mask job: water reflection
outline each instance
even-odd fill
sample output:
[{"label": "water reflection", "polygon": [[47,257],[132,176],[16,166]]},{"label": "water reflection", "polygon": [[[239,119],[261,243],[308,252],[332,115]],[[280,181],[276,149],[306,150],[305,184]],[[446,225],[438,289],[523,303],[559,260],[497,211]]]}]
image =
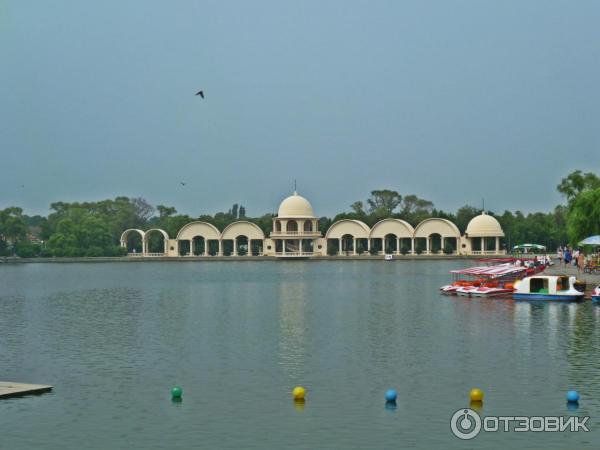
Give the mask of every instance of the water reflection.
[{"label": "water reflection", "polygon": [[305,399],[295,399],[294,402],[294,409],[299,412],[303,412],[304,411],[306,402]]},{"label": "water reflection", "polygon": [[279,284],[279,328],[280,332],[279,347],[279,363],[286,373],[290,380],[295,380],[299,379],[301,373],[301,369],[306,362],[306,332],[307,326],[305,316],[306,312],[305,283],[301,282],[286,281]]}]

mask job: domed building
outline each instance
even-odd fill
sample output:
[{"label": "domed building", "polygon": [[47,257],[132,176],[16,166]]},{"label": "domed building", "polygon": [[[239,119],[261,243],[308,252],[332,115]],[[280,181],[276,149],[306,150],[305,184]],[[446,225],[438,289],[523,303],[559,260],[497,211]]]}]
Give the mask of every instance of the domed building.
[{"label": "domed building", "polygon": [[360,220],[342,219],[332,224],[323,237],[319,229],[319,222],[309,201],[295,192],[283,200],[273,221],[272,230],[268,238],[258,225],[249,220],[238,220],[220,230],[209,223],[197,220],[184,225],[173,239],[162,229],[139,230],[135,229],[125,230],[121,237],[121,246],[128,249],[128,256],[145,257],[171,256],[176,257],[242,257],[262,256],[282,258],[307,258],[332,256],[341,257],[347,256],[380,255],[387,259],[403,255],[499,255],[506,254],[501,241],[504,237],[504,233],[498,221],[492,216],[483,213],[471,219],[463,236],[457,226],[449,220],[440,218],[428,218],[415,225],[397,218],[385,218],[374,224],[372,228]]},{"label": "domed building", "polygon": [[318,229],[318,219],[315,215],[309,201],[294,191],[293,195],[288,197],[282,201],[279,207],[277,216],[273,220],[273,230],[270,235],[271,241],[264,254],[273,254],[278,257],[305,257],[314,255],[319,244],[317,242],[321,236],[321,234]]},{"label": "domed building", "polygon": [[501,244],[500,239],[504,237],[504,233],[500,224],[497,219],[483,212],[482,214],[473,218],[468,224],[465,233],[463,241],[463,253],[474,254],[472,255],[482,254],[486,255],[495,254],[505,254],[506,250],[501,249]]}]

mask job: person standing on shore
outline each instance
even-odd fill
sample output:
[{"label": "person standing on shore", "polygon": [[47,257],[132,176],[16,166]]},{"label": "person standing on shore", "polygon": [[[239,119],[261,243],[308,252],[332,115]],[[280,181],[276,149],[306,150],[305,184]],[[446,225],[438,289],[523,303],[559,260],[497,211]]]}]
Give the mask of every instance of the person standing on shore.
[{"label": "person standing on shore", "polygon": [[559,246],[557,250],[557,255],[558,263],[559,265],[563,263],[563,250],[562,246]]},{"label": "person standing on shore", "polygon": [[583,252],[584,251],[579,251],[578,258],[577,256],[577,261],[578,273],[581,273],[585,265],[585,256]]},{"label": "person standing on shore", "polygon": [[565,266],[568,266],[572,259],[572,255],[570,250],[567,246],[567,248],[564,254],[564,260]]}]

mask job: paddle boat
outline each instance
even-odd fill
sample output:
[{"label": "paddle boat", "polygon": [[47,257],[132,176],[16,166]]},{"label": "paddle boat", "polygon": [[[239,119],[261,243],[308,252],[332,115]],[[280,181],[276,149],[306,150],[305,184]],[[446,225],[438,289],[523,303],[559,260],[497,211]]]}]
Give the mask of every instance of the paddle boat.
[{"label": "paddle boat", "polygon": [[591,298],[594,303],[600,303],[600,285],[598,285],[593,291],[592,289]]},{"label": "paddle boat", "polygon": [[584,292],[576,288],[577,281],[575,276],[551,275],[536,275],[523,278],[515,282],[513,295],[513,299],[517,300],[550,301],[581,301],[584,297]]},{"label": "paddle boat", "polygon": [[481,266],[451,271],[456,280],[451,284],[440,287],[442,294],[475,297],[487,297],[512,294],[513,290],[513,281],[526,273],[527,268],[511,264],[503,264],[492,266]]}]

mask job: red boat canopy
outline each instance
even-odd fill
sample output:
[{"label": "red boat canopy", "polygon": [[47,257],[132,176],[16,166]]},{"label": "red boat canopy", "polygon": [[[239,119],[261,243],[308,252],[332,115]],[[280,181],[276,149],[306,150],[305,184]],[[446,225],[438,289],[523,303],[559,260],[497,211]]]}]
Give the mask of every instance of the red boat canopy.
[{"label": "red boat canopy", "polygon": [[501,265],[499,266],[480,266],[457,270],[452,270],[451,273],[458,274],[478,276],[487,276],[494,277],[520,273],[526,270],[525,267],[510,265]]}]

